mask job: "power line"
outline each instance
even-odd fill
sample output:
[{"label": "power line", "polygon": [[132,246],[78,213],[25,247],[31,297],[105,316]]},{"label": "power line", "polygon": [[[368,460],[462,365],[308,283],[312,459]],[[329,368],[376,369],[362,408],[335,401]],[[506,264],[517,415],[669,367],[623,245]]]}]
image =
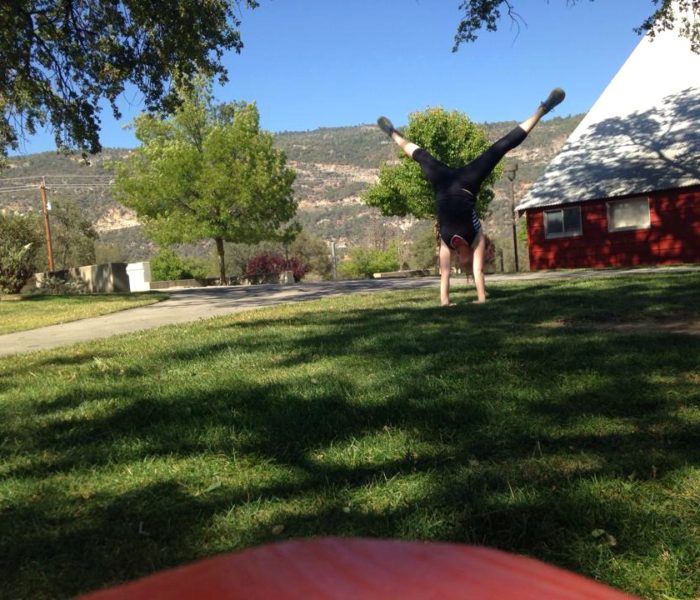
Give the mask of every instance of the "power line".
[{"label": "power line", "polygon": [[52,183],[54,184],[47,183],[47,189],[77,189],[104,188],[108,188],[113,186],[115,184],[104,182],[106,183],[97,183],[75,184],[60,184]]},{"label": "power line", "polygon": [[37,179],[40,177],[38,176],[18,176],[16,177],[10,177],[4,178],[6,177],[0,177],[0,182],[16,180],[25,179]]},{"label": "power line", "polygon": [[4,189],[0,188],[0,193],[14,193],[22,191],[37,190],[39,189],[39,186],[25,186],[27,187],[6,188]]},{"label": "power line", "polygon": [[48,184],[47,189],[60,187],[67,188],[80,188],[103,187],[108,187],[114,184],[111,182],[106,182],[102,183],[86,183],[82,184],[60,183],[56,183]]},{"label": "power line", "polygon": [[[110,187],[115,184],[111,181],[105,182],[81,183],[52,183],[46,186],[47,189],[83,189],[106,188]],[[28,184],[23,186],[4,187],[0,186],[0,193],[14,193],[22,191],[33,190],[39,189],[41,186],[40,184],[34,185]]]},{"label": "power line", "polygon": [[[52,180],[54,185],[87,185],[91,183],[91,181],[82,180],[71,183],[70,181],[62,180]],[[99,185],[104,184],[109,184],[114,180],[110,178],[106,178],[99,180],[92,180],[92,182]],[[49,180],[47,177],[47,184]]]},{"label": "power line", "polygon": [[62,174],[54,174],[52,175],[48,175],[45,177],[58,178],[112,178],[108,175],[84,175]]},{"label": "power line", "polygon": [[[111,180],[115,177],[108,175],[83,175],[61,174],[50,175],[44,176],[45,179],[80,179],[103,180]],[[23,176],[19,177],[12,177],[4,178],[0,177],[0,184],[8,182],[31,179],[29,180],[37,180],[37,185],[41,184],[42,176]]]}]

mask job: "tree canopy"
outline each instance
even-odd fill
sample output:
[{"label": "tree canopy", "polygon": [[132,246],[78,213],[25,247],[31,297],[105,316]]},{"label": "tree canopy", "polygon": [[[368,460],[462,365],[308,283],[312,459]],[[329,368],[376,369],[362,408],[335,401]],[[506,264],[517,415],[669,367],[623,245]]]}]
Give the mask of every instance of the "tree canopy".
[{"label": "tree canopy", "polygon": [[[56,271],[93,264],[95,263],[95,243],[99,237],[91,222],[85,218],[78,205],[74,200],[60,199],[53,202],[51,213],[51,223],[52,245],[54,260],[54,267]],[[48,265],[42,261],[38,266],[44,270],[48,270]],[[47,255],[43,251],[42,256]]]},{"label": "tree canopy", "polygon": [[225,80],[225,70],[220,61],[225,51],[232,49],[239,53],[242,48],[237,11],[241,6],[258,7],[257,0],[226,0],[150,2],[135,0],[8,0],[0,3],[0,103],[0,152],[16,148],[23,134],[33,134],[38,126],[48,125],[53,129],[57,147],[95,153],[101,149],[99,138],[99,102],[107,99],[116,118],[121,117],[115,101],[129,83],[139,90],[149,111],[172,110],[178,99],[171,85],[172,81],[187,82],[197,71]]},{"label": "tree canopy", "polygon": [[[449,112],[441,108],[434,108],[409,115],[409,123],[402,135],[424,149],[436,158],[451,167],[458,167],[468,163],[482,153],[491,144],[485,132],[460,111]],[[433,191],[430,184],[424,177],[418,164],[407,156],[401,150],[397,150],[399,158],[398,164],[383,164],[380,169],[379,181],[369,189],[363,198],[367,204],[379,208],[383,215],[403,216],[410,215],[421,219],[436,218],[436,209]],[[492,186],[501,171],[500,165],[485,180],[477,198],[476,209],[479,216],[484,216],[493,196]]]},{"label": "tree canopy", "polygon": [[[116,118],[121,118],[117,100],[128,85],[134,86],[142,96],[147,112],[172,111],[178,100],[173,83],[185,84],[197,71],[226,82],[226,70],[220,60],[229,49],[239,53],[243,47],[240,31],[240,8],[258,8],[259,0],[227,0],[148,2],[136,0],[6,0],[0,4],[0,109],[0,157],[6,156],[9,149],[17,149],[20,140],[43,126],[51,127],[58,148],[93,153],[100,152],[100,102],[106,100]],[[515,23],[525,22],[516,10],[524,0],[461,0],[458,6],[461,16],[455,37],[454,51],[463,43],[476,40],[481,30],[496,31],[503,12]],[[693,50],[700,53],[700,0],[651,0],[651,13],[636,31],[655,33],[674,27],[691,40]],[[560,0],[574,5],[581,0]]]},{"label": "tree canopy", "polygon": [[[676,27],[682,35],[690,40],[693,51],[700,53],[700,0],[651,0],[652,12],[648,18],[634,30],[640,34],[649,33],[652,37],[662,31]],[[516,8],[523,3],[513,0],[462,0],[459,5],[459,10],[462,14],[455,37],[453,51],[457,50],[462,43],[476,41],[481,30],[497,31],[503,11],[515,25],[526,22]],[[568,5],[574,5],[581,0],[565,0]]]},{"label": "tree canopy", "polygon": [[184,243],[209,238],[216,242],[220,263],[221,280],[225,280],[224,241],[249,243],[278,238],[290,229],[289,222],[297,212],[292,187],[296,173],[286,166],[286,155],[273,147],[273,136],[259,128],[259,114],[255,104],[237,103],[213,105],[210,84],[199,80],[193,87],[180,90],[181,104],[173,116],[143,114],[135,120],[135,135],[142,144],[124,161],[116,164],[116,197],[122,204],[135,210],[153,239],[162,244]]}]

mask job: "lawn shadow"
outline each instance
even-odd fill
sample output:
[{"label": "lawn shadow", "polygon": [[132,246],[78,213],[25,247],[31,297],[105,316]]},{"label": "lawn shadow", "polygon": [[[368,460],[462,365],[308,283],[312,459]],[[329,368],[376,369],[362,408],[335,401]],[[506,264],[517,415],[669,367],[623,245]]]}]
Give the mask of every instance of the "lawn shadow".
[{"label": "lawn shadow", "polygon": [[[337,535],[436,540],[489,545],[537,557],[595,577],[609,573],[590,554],[648,551],[656,522],[678,537],[684,528],[673,505],[648,501],[638,507],[649,483],[661,495],[664,480],[700,464],[700,427],[685,412],[700,409],[697,387],[687,375],[698,368],[698,343],[690,337],[651,333],[630,335],[570,328],[543,329],[539,323],[646,315],[661,310],[698,310],[688,304],[694,282],[669,288],[620,283],[594,287],[570,283],[498,290],[484,307],[465,304],[449,311],[432,305],[434,291],[397,295],[395,307],[367,297],[357,307],[325,301],[169,329],[162,347],[149,348],[138,361],[125,361],[128,338],[96,364],[87,353],[54,367],[75,372],[78,381],[49,391],[26,408],[34,418],[5,420],[0,428],[5,479],[21,483],[17,495],[4,501],[0,533],[3,576],[14,589],[46,589],[66,597],[213,554],[291,537]],[[618,546],[604,546],[590,532],[601,529],[615,537]],[[42,566],[43,582],[33,581],[32,564]],[[151,472],[140,484],[128,471]],[[16,374],[37,368],[30,360]]]}]

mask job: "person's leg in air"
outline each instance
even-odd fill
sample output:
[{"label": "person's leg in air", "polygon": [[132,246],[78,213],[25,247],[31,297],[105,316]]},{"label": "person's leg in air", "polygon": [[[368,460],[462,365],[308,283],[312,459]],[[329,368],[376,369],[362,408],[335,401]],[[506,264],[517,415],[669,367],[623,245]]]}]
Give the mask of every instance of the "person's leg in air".
[{"label": "person's leg in air", "polygon": [[407,140],[402,136],[398,132],[394,127],[392,122],[387,117],[380,117],[377,122],[378,126],[407,154],[407,156],[412,157],[414,152],[420,147]]},{"label": "person's leg in air", "polygon": [[565,94],[561,88],[555,88],[549,95],[547,99],[541,103],[532,115],[492,145],[475,159],[460,169],[460,174],[458,178],[463,187],[476,196],[483,181],[489,175],[504,156],[511,150],[521,144],[532,130],[539,122],[542,117],[563,101]]},{"label": "person's leg in air", "polygon": [[[467,165],[458,169],[451,169],[414,143],[406,139],[398,133],[389,119],[381,116],[376,123],[402,149],[405,154],[419,163],[426,178],[435,186],[448,191],[448,198],[452,205],[446,208],[438,202],[438,215],[441,225],[453,230],[457,226],[467,247],[463,251],[459,238],[454,246],[452,234],[441,237],[439,259],[441,279],[440,288],[441,305],[446,306],[450,304],[449,299],[451,257],[452,251],[465,252],[471,251],[475,284],[477,292],[477,303],[483,303],[486,299],[483,265],[486,244],[479,220],[474,210],[474,204],[482,182],[493,170],[506,153],[518,146],[541,119],[564,99],[565,93],[559,88],[555,88],[530,117],[521,123]],[[454,223],[455,205],[459,216],[460,223]],[[463,195],[465,205],[460,204]],[[465,223],[461,222],[465,217],[469,217]],[[453,217],[448,224],[449,215]],[[458,205],[453,201],[456,196]]]}]

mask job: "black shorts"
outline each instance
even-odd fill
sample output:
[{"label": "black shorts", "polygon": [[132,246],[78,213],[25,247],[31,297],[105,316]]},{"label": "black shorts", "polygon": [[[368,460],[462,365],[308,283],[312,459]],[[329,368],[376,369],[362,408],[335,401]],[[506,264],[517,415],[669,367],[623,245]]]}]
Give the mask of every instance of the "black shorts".
[{"label": "black shorts", "polygon": [[415,150],[412,155],[412,159],[418,162],[425,177],[431,184],[436,194],[437,212],[441,238],[450,248],[454,248],[453,240],[454,236],[462,237],[471,247],[482,227],[475,211],[475,201],[483,182],[507,152],[517,146],[526,138],[527,134],[521,127],[517,126],[467,165],[457,168],[450,167],[435,158],[422,148]]},{"label": "black shorts", "polygon": [[469,215],[455,220],[442,218],[439,223],[439,230],[441,239],[452,249],[456,249],[458,240],[453,239],[456,237],[460,238],[470,246],[473,246],[478,234],[481,230],[481,224],[472,203],[468,209]]}]

